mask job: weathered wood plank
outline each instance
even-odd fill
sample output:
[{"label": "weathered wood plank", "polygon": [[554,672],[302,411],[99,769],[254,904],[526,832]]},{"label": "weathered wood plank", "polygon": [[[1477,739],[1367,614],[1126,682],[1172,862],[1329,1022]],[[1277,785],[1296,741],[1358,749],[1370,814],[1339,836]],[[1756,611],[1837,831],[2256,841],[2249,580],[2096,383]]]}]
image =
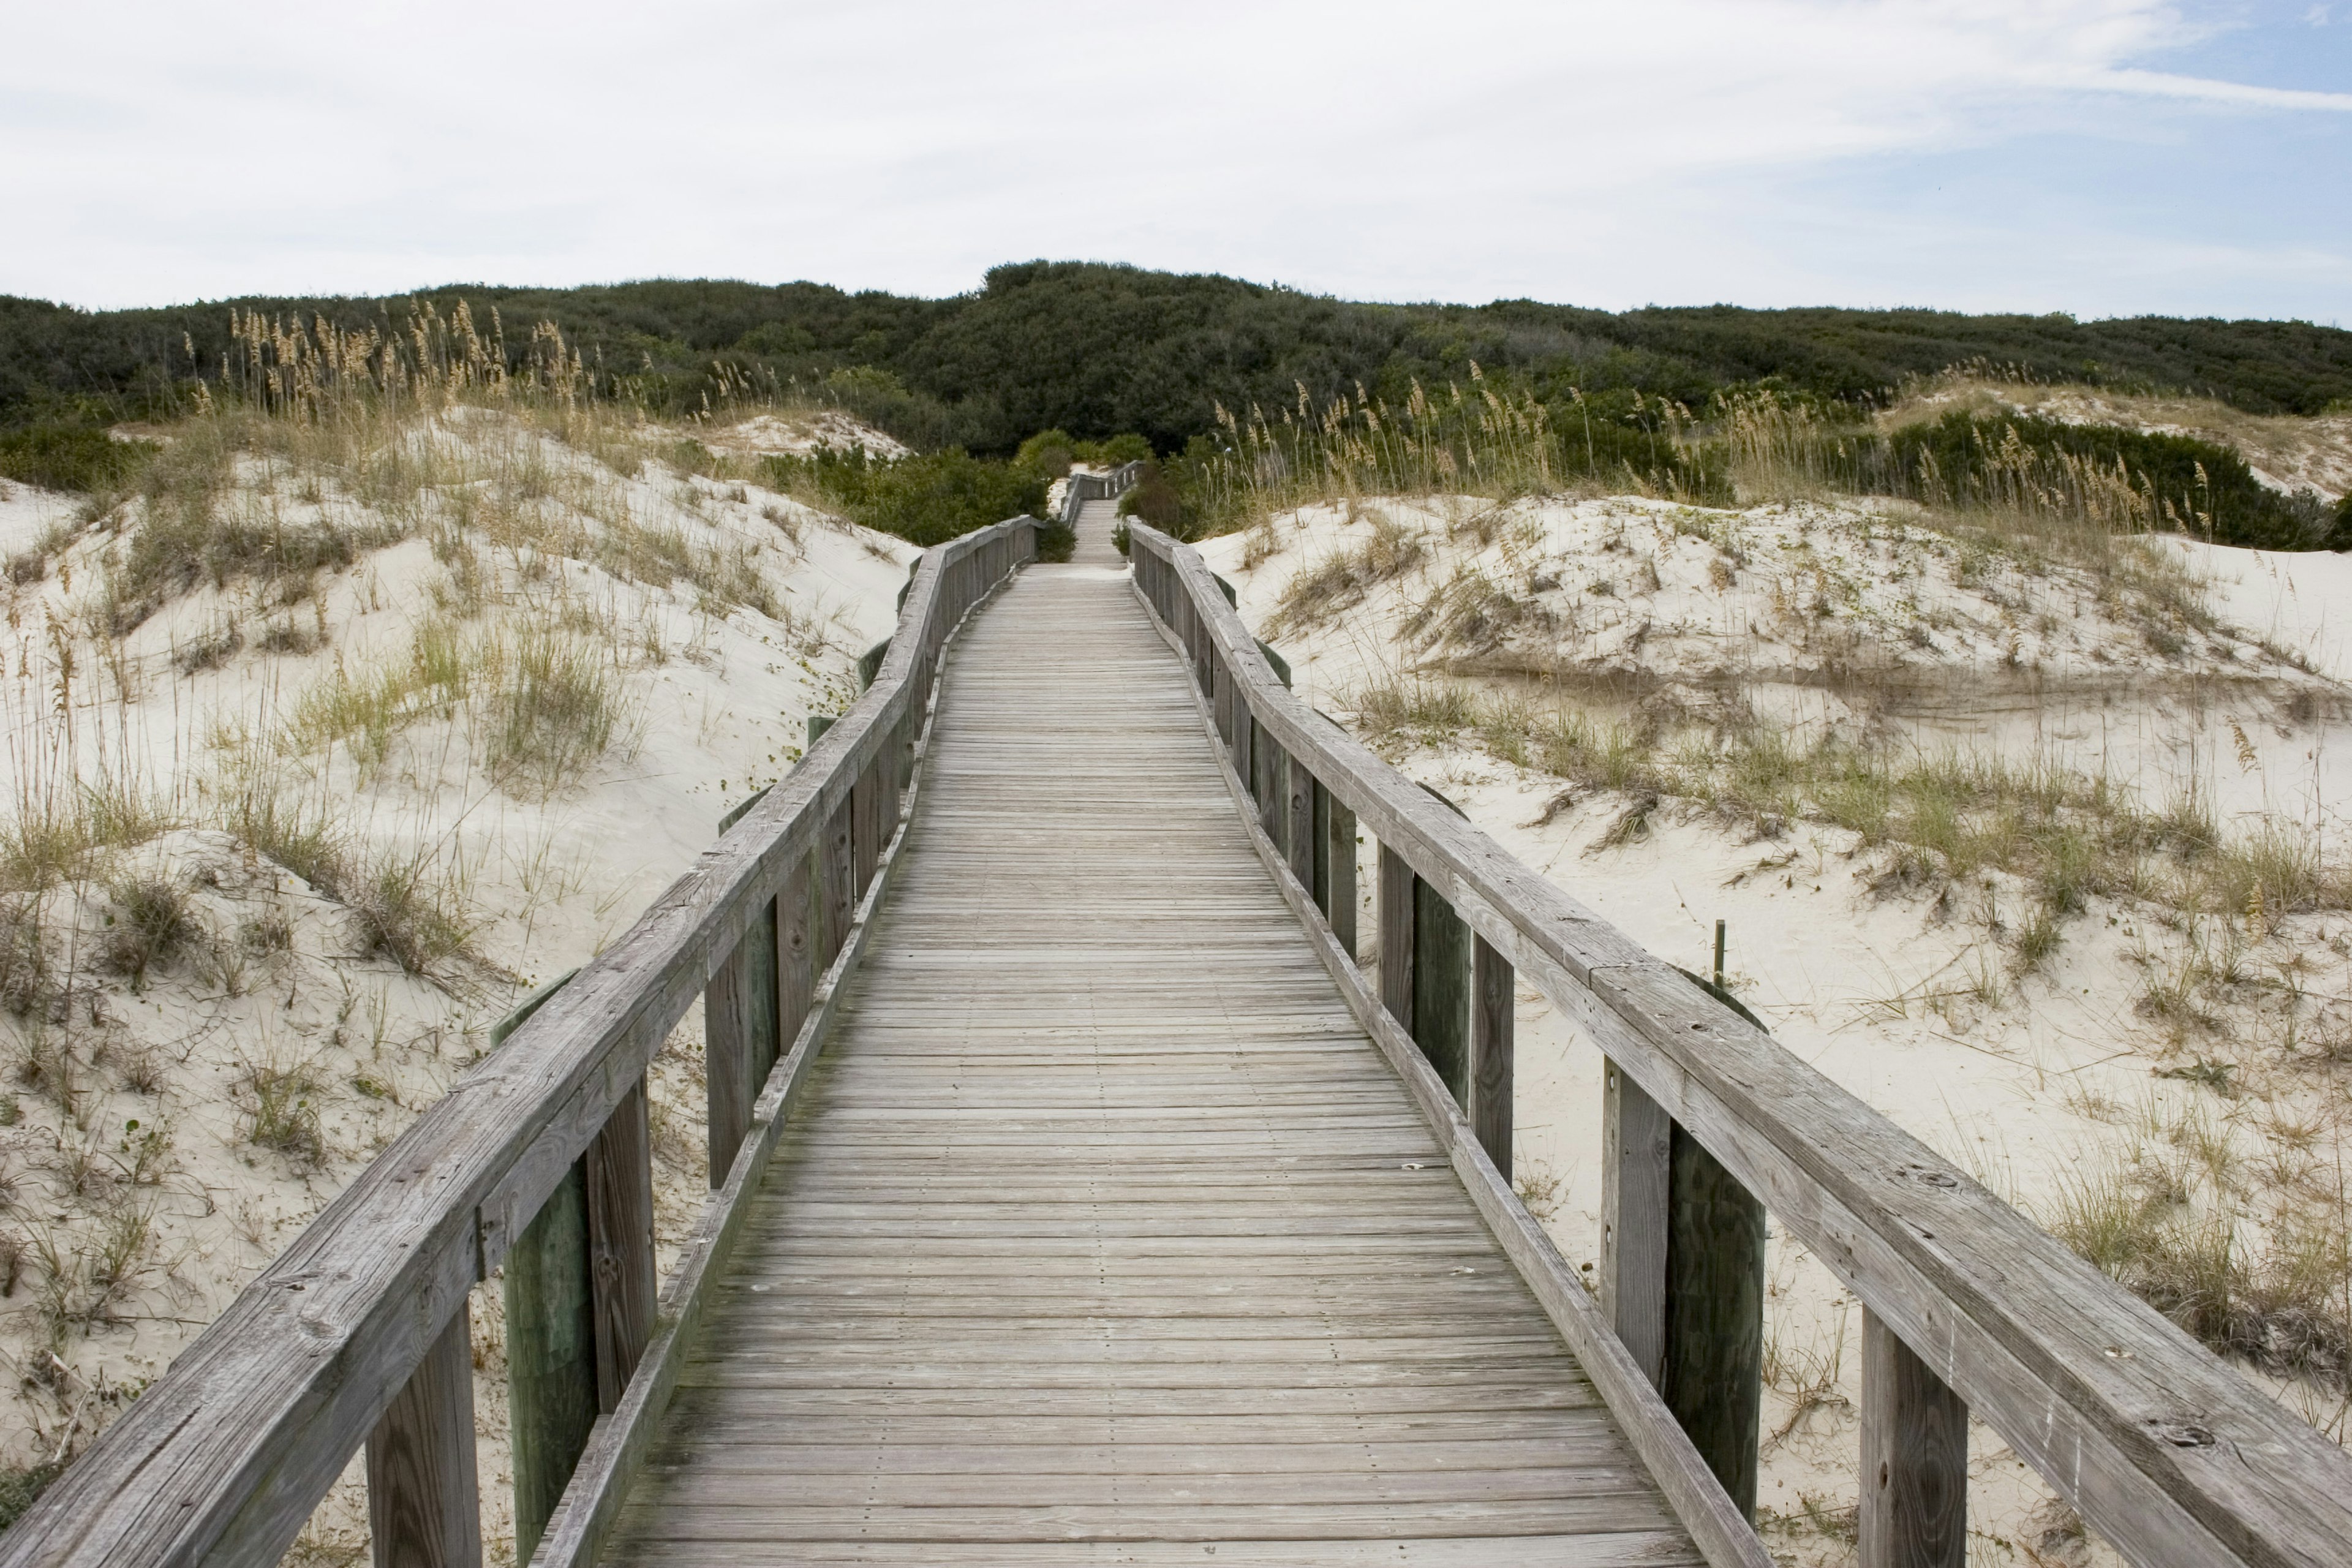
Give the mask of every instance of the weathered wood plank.
[{"label": "weathered wood plank", "polygon": [[599,1411],[607,1414],[614,1410],[653,1331],[657,1307],[648,1099],[643,1079],[622,1100],[584,1155],[583,1167],[594,1331],[593,1359]]},{"label": "weathered wood plank", "polygon": [[[1026,576],[974,626],[943,686],[901,860],[823,1058],[740,1220],[730,1278],[707,1299],[665,1434],[621,1519],[609,1560],[726,1541],[739,1518],[788,1561],[819,1555],[856,1510],[858,1539],[1053,1541],[1076,1531],[1104,1549],[1176,1528],[1203,1542],[1525,1531],[1566,1519],[1612,1535],[1671,1528],[1659,1489],[1506,1257],[1402,1084],[1373,1049],[1260,858],[1264,821],[1285,835],[1310,877],[1318,837],[1306,774],[1295,797],[1277,747],[1243,745],[1256,798],[1228,780],[1182,667],[1169,657],[1115,580]],[[1129,1437],[1222,1445],[1265,1424],[1342,1462],[1244,1468],[1199,1459],[1121,1465]],[[1464,1452],[1465,1465],[1409,1467],[1402,1445],[1429,1430],[1524,1438],[1536,1420],[1585,1422],[1577,1457],[1497,1447]],[[1083,1420],[1110,1447],[1081,1467],[1004,1454],[1004,1436]],[[807,1425],[866,1439],[866,1462],[796,1467],[773,1441]]]},{"label": "weathered wood plank", "polygon": [[714,974],[705,994],[705,1016],[708,1163],[713,1185],[720,1181],[750,1124],[751,1103],[775,1053],[778,1022],[776,905],[772,901]]},{"label": "weathered wood plank", "polygon": [[1668,1204],[1665,1344],[1660,1391],[1665,1403],[1743,1515],[1753,1518],[1758,1486],[1766,1228],[1764,1208],[1687,1131],[1677,1126],[1672,1131]]},{"label": "weathered wood plank", "polygon": [[1293,757],[1286,759],[1285,769],[1286,816],[1282,839],[1293,874],[1307,886],[1314,887],[1318,839],[1315,806],[1318,789],[1304,760]]},{"label": "weathered wood plank", "polygon": [[509,1421],[518,1558],[528,1559],[564,1489],[601,1409],[595,1356],[598,1331],[589,1242],[584,1160],[551,1194],[507,1255],[503,1285],[508,1352]]},{"label": "weathered wood plank", "polygon": [[1666,1339],[1668,1248],[1673,1123],[1664,1112],[1630,1076],[1610,1062],[1603,1068],[1603,1193],[1600,1298],[1616,1335],[1653,1386],[1663,1385]]},{"label": "weathered wood plank", "polygon": [[1411,1033],[1459,1106],[1469,1102],[1470,1038],[1472,1004],[1470,930],[1434,886],[1414,878],[1413,961]]},{"label": "weathered wood plank", "polygon": [[1865,1312],[1864,1320],[1861,1426],[1862,1486],[1858,1557],[1863,1568],[1966,1568],[1969,1413],[1964,1403],[1875,1316]]},{"label": "weathered wood plank", "polygon": [[461,1306],[384,1414],[367,1440],[365,1470],[370,1510],[372,1560],[376,1568],[477,1568],[482,1560],[472,1382],[472,1353],[468,1314]]},{"label": "weathered wood plank", "polygon": [[1482,937],[1474,939],[1471,1005],[1469,1102],[1465,1109],[1479,1142],[1506,1181],[1511,1177],[1514,1121],[1516,984],[1511,966]]},{"label": "weathered wood plank", "polygon": [[1381,1001],[1389,1013],[1410,1035],[1415,1016],[1414,980],[1416,975],[1415,925],[1417,880],[1404,858],[1382,844],[1378,862],[1377,914],[1378,968]]}]

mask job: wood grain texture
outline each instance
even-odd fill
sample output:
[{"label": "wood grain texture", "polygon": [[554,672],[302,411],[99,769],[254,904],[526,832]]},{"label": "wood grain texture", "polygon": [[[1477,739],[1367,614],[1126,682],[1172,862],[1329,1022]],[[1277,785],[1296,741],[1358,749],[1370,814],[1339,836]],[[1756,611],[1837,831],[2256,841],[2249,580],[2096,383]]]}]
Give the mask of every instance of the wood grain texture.
[{"label": "wood grain texture", "polygon": [[2352,1460],[2141,1302],[2063,1248],[1949,1163],[1711,998],[1290,698],[1271,677],[1195,553],[1146,527],[1134,529],[1136,563],[1155,593],[1181,593],[1276,742],[1299,751],[1383,847],[1395,849],[1573,1024],[1609,1056],[1938,1372],[1970,1406],[2132,1561],[2150,1565],[2328,1563],[2352,1534]]},{"label": "wood grain texture", "polygon": [[1458,1104],[1466,1107],[1469,1101],[1472,932],[1434,886],[1415,878],[1411,1032]]},{"label": "wood grain texture", "polygon": [[1488,1156],[1507,1181],[1511,1176],[1514,1117],[1516,984],[1510,964],[1482,938],[1475,938],[1472,967],[1469,1104],[1465,1107],[1473,1130]]},{"label": "wood grain texture", "polygon": [[1966,1568],[1969,1412],[1965,1404],[1881,1321],[1866,1311],[1864,1316],[1861,1426],[1862,1482],[1858,1556],[1862,1568]]},{"label": "wood grain texture", "polygon": [[482,1560],[468,1312],[461,1306],[378,1423],[367,1442],[365,1469],[369,1502],[373,1563],[378,1568],[477,1568]]},{"label": "wood grain texture", "polygon": [[1410,1037],[1414,1022],[1416,878],[1405,859],[1383,844],[1379,852],[1376,909],[1380,999],[1386,1009]]},{"label": "wood grain texture", "polygon": [[590,1251],[584,1158],[550,1196],[508,1253],[502,1287],[507,1338],[510,1446],[518,1555],[527,1560],[561,1498],[600,1411],[595,1351],[598,1328]]},{"label": "wood grain texture", "polygon": [[1304,883],[1313,887],[1318,852],[1316,801],[1318,791],[1306,762],[1294,757],[1286,760],[1286,817],[1283,841],[1291,870]]},{"label": "wood grain texture", "polygon": [[720,1182],[750,1123],[751,1103],[777,1052],[778,995],[776,909],[772,900],[712,977],[705,994],[707,1160],[713,1185]]},{"label": "wood grain texture", "polygon": [[1763,1207],[1687,1131],[1676,1126],[1671,1133],[1665,1295],[1665,1342],[1660,1392],[1668,1407],[1742,1513],[1752,1518],[1757,1496],[1761,1397],[1766,1221]]},{"label": "wood grain texture", "polygon": [[593,1323],[593,1359],[599,1412],[610,1415],[617,1406],[654,1328],[657,1304],[648,1099],[643,1080],[621,1101],[583,1159]]},{"label": "wood grain texture", "polygon": [[976,618],[944,679],[916,805],[832,1032],[743,1211],[731,1265],[709,1283],[700,1331],[681,1356],[674,1399],[600,1561],[622,1563],[758,1552],[779,1563],[881,1549],[940,1563],[985,1546],[1045,1554],[1084,1542],[1105,1562],[1175,1541],[1261,1554],[1279,1540],[1295,1563],[1359,1561],[1363,1548],[1472,1539],[1512,1561],[1517,1542],[1592,1541],[1595,1555],[1694,1559],[1658,1489],[1497,1243],[1398,1079],[1366,1037],[1258,855],[1191,693],[1191,681],[1112,574],[1037,567]]},{"label": "wood grain texture", "polygon": [[1355,815],[1318,785],[1328,805],[1328,918],[1340,945],[1352,961],[1360,953],[1358,928],[1358,858],[1357,827]]},{"label": "wood grain texture", "polygon": [[1600,1299],[1619,1340],[1653,1387],[1662,1384],[1664,1360],[1672,1123],[1663,1110],[1627,1075],[1611,1062],[1604,1064],[1602,1117],[1603,1193]]}]

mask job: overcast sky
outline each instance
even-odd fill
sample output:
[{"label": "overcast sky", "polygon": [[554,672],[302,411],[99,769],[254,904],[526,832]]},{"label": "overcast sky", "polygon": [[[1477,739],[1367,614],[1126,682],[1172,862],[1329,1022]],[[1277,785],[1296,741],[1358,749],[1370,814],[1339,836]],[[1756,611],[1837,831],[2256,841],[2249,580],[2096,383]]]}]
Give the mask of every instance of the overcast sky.
[{"label": "overcast sky", "polygon": [[2164,5],[2132,0],[1255,0],[1178,5],[758,0],[200,4],[186,0],[0,1],[0,291],[110,307],[268,292],[383,292],[458,280],[564,285],[661,275],[803,279],[942,296],[975,288],[990,264],[1046,256],[1212,271],[1361,299],[1890,306],[2294,317],[2352,324],[2352,0]]}]

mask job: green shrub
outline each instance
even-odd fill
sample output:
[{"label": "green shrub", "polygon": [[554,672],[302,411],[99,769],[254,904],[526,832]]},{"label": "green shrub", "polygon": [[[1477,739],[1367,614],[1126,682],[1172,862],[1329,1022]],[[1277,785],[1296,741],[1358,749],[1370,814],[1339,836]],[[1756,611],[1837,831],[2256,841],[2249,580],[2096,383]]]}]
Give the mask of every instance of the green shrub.
[{"label": "green shrub", "polygon": [[5,1530],[28,1510],[46,1488],[62,1470],[63,1465],[45,1462],[26,1467],[0,1466],[0,1530]]},{"label": "green shrub", "polygon": [[78,423],[47,422],[0,433],[0,476],[47,489],[82,493],[102,493],[128,484],[158,450],[152,443],[117,440],[102,426]]},{"label": "green shrub", "polygon": [[1040,432],[1022,443],[1013,458],[1014,466],[1034,470],[1050,481],[1066,476],[1076,458],[1078,444],[1065,431],[1056,428]]},{"label": "green shrub", "polygon": [[765,458],[771,485],[781,489],[814,489],[856,522],[928,548],[1016,515],[1040,513],[1044,509],[1047,481],[1037,472],[1014,463],[974,458],[959,447],[939,452],[917,454],[892,461],[875,460],[861,449],[846,453],[823,448],[805,456]]},{"label": "green shrub", "polygon": [[1178,490],[1157,461],[1146,459],[1136,484],[1121,496],[1117,511],[1121,518],[1137,518],[1151,527],[1178,539],[1191,538],[1192,516]]}]

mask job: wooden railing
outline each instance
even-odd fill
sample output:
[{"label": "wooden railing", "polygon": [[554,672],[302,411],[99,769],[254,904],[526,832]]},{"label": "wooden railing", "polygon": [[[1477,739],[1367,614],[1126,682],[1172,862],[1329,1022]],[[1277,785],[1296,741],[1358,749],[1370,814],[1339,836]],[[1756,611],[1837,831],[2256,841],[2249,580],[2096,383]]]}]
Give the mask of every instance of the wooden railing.
[{"label": "wooden railing", "polygon": [[1116,498],[1123,493],[1136,482],[1143,466],[1140,461],[1131,461],[1104,475],[1071,473],[1066,480],[1061,519],[1065,526],[1075,526],[1079,510],[1087,501]]},{"label": "wooden railing", "polygon": [[[1965,1561],[1968,1418],[1980,1418],[2042,1474],[2095,1531],[2141,1568],[2341,1564],[2352,1559],[2352,1459],[2172,1324],[1685,975],[1639,947],[1289,693],[1196,552],[1140,522],[1129,523],[1136,587],[1190,663],[1270,862],[1365,1020],[1440,1127],[1455,1128],[1454,1164],[1713,1562],[1749,1560],[1758,1448],[1766,1213],[1827,1265],[1865,1307],[1861,1423],[1861,1559],[1867,1568],[1957,1568]],[[1509,1193],[1514,977],[1526,979],[1608,1058],[1600,1142],[1604,1163],[1603,1247],[1595,1303]],[[1355,972],[1357,826],[1379,841],[1377,997]],[[1641,1414],[1661,1405],[1689,1442],[1660,1447]],[[1685,1454],[1701,1458],[1714,1480],[1695,1489]]]},{"label": "wooden railing", "polygon": [[[612,947],[538,1003],[512,1034],[352,1182],[0,1540],[0,1565],[275,1564],[362,1445],[377,1568],[480,1563],[468,1293],[503,1268],[520,1557],[584,1563],[674,1384],[708,1281],[724,1261],[748,1190],[826,1021],[885,877],[946,643],[969,611],[1035,552],[1036,521],[1020,517],[927,552],[916,570],[895,634],[863,697]],[[656,1295],[646,1068],[698,995],[705,997],[709,1163],[716,1196],[666,1289]]]}]

